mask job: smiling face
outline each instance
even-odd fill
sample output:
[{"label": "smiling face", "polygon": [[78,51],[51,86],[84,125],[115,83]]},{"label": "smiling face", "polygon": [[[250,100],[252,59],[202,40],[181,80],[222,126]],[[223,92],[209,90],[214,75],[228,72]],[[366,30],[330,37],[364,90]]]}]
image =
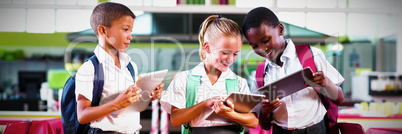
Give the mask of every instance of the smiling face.
[{"label": "smiling face", "polygon": [[111,27],[107,27],[105,28],[106,36],[106,44],[112,46],[112,47],[120,52],[125,52],[128,47],[129,47],[131,39],[132,39],[131,31],[132,31],[134,20],[132,17],[127,15],[128,16],[124,16],[117,20],[113,22],[112,21]]},{"label": "smiling face", "polygon": [[240,37],[222,37],[213,42],[206,42],[204,46],[207,48],[205,48],[207,55],[207,59],[206,64],[213,65],[213,67],[220,71],[224,72],[232,65],[234,61],[236,61],[238,53],[240,52],[242,45],[242,41]]},{"label": "smiling face", "polygon": [[251,28],[246,32],[245,36],[249,44],[253,49],[255,53],[261,56],[266,58],[271,61],[275,60],[278,56],[284,49],[286,46],[285,41],[283,37],[284,33],[284,28],[282,24],[278,24],[276,27],[268,26],[267,25],[263,23],[257,28]]}]

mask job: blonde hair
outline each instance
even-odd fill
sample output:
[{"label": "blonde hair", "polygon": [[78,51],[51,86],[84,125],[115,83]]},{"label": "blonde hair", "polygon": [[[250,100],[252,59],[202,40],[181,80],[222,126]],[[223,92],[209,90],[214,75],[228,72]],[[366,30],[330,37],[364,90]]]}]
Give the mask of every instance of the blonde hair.
[{"label": "blonde hair", "polygon": [[225,18],[217,15],[212,15],[205,19],[201,26],[200,33],[199,31],[200,53],[199,51],[201,61],[203,61],[206,57],[204,46],[205,39],[206,39],[210,42],[220,38],[221,37],[238,37],[242,39],[240,27],[237,24],[237,23],[230,19]]}]

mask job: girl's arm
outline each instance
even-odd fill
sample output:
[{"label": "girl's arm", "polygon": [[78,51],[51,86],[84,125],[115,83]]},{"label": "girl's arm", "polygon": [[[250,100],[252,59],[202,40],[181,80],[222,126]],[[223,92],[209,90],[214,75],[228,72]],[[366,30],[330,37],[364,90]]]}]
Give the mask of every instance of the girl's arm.
[{"label": "girl's arm", "polygon": [[140,97],[141,89],[135,86],[131,86],[125,91],[127,92],[118,95],[114,100],[102,105],[92,107],[91,105],[91,101],[87,99],[87,98],[80,94],[78,95],[77,104],[77,116],[79,123],[84,124],[88,123],[106,116],[110,114],[119,109],[125,108],[126,107],[137,101]]},{"label": "girl's arm", "polygon": [[174,127],[176,127],[189,122],[193,119],[200,115],[205,108],[212,107],[214,103],[214,99],[217,97],[215,97],[206,100],[193,106],[185,108],[182,108],[180,109],[172,105],[171,108],[171,122]]}]

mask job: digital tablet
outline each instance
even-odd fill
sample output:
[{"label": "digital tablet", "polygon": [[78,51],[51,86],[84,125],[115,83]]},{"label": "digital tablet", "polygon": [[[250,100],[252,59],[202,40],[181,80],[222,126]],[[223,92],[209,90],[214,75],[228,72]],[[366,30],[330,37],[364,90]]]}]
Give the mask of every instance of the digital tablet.
[{"label": "digital tablet", "polygon": [[282,98],[286,96],[290,95],[305,88],[305,82],[310,81],[313,79],[313,73],[309,66],[305,68],[292,74],[291,74],[276,81],[271,83],[271,84],[264,86],[258,89],[258,91],[265,95],[269,100],[273,100],[277,98]]},{"label": "digital tablet", "polygon": [[146,109],[151,101],[153,99],[148,97],[151,95],[151,94],[156,88],[162,82],[168,71],[167,69],[165,70],[164,70],[148,73],[140,75],[138,80],[136,83],[138,87],[142,89],[141,96],[138,100],[138,101],[123,109],[117,111],[119,116],[125,113],[125,111],[135,111],[140,112],[146,110]]},{"label": "digital tablet", "polygon": [[[251,111],[258,103],[262,101],[265,96],[264,95],[256,94],[247,94],[235,92],[233,92],[229,94],[229,95],[224,101],[225,103],[228,99],[229,100],[234,104],[234,109],[236,112],[243,113],[247,113]],[[217,114],[213,111],[212,111],[210,115],[206,118],[206,120],[219,121],[231,121]]]}]

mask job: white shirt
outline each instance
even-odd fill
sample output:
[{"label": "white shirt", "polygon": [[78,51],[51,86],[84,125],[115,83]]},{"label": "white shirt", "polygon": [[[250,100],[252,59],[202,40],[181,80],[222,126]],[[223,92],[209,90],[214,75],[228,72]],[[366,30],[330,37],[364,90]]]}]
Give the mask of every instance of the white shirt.
[{"label": "white shirt", "polygon": [[[192,70],[191,75],[201,75],[201,81],[196,97],[196,104],[215,96],[220,96],[225,97],[228,95],[226,89],[226,79],[238,79],[240,91],[242,93],[250,93],[249,88],[245,79],[241,77],[236,75],[229,69],[221,74],[216,83],[212,85],[206,73],[203,61]],[[162,96],[160,101],[162,108],[170,114],[172,105],[178,108],[186,108],[186,88],[188,76],[189,71],[184,71],[177,74],[170,84],[166,91]],[[203,127],[216,126],[231,125],[235,123],[222,122],[220,121],[213,121],[205,120],[210,113],[212,112],[213,108],[206,108],[200,115],[190,121],[190,127]]]},{"label": "white shirt", "polygon": [[[97,57],[99,61],[102,65],[104,74],[104,85],[101,98],[99,106],[111,101],[115,99],[120,93],[124,93],[128,87],[134,84],[132,76],[127,67],[127,66],[130,61],[135,71],[136,80],[138,75],[138,71],[137,67],[135,63],[131,62],[131,58],[125,53],[118,53],[121,69],[114,65],[114,61],[110,55],[106,53],[104,49],[98,45],[95,49],[94,52]],[[142,127],[140,124],[140,112],[133,112],[129,114],[124,114],[117,116],[117,112],[115,112],[102,118],[91,122],[90,126],[94,128],[100,128],[104,131],[116,131],[124,133],[133,133],[141,129]],[[93,91],[94,69],[92,62],[88,60],[79,68],[76,74],[76,92],[75,90],[76,98],[80,94],[87,98],[88,100],[92,101]]]},{"label": "white shirt", "polygon": [[[313,125],[320,122],[324,117],[326,113],[326,110],[321,101],[318,95],[311,86],[300,91],[285,97],[281,99],[283,104],[273,112],[273,123],[276,123],[277,125],[290,130],[297,129],[302,129]],[[274,63],[268,60],[266,60],[265,66],[267,70],[264,69],[266,75],[264,75],[264,85],[267,85],[277,80],[302,69],[302,66],[297,55],[296,51],[295,46],[289,38],[287,46],[284,51],[280,59],[283,63],[283,68]],[[335,84],[339,86],[344,80],[344,79],[334,67],[326,60],[325,55],[321,50],[313,47],[311,47],[317,71],[322,71],[326,77],[327,77]],[[251,84],[251,93],[258,93],[257,89],[257,83],[254,78]],[[261,108],[260,104],[256,106],[255,111],[259,114]]]}]

